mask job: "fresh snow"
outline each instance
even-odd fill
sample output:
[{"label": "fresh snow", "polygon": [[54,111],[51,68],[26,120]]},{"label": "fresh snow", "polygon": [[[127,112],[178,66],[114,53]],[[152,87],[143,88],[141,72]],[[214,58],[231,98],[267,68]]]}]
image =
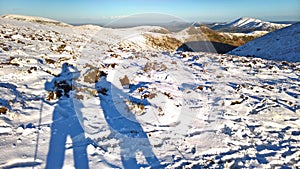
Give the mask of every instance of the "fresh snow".
[{"label": "fresh snow", "polygon": [[277,60],[293,62],[300,62],[300,30],[300,22],[289,27],[278,30],[279,31],[272,32],[261,37],[231,51],[229,54],[232,54],[246,56],[258,57],[271,60]]},{"label": "fresh snow", "polygon": [[[160,27],[140,27],[124,29],[113,29],[94,26],[68,27],[56,25],[50,25],[7,18],[0,18],[0,106],[1,110],[0,119],[1,150],[5,153],[0,156],[0,168],[88,168],[122,168],[274,168],[279,167],[300,168],[300,113],[299,86],[300,62],[288,63],[257,58],[209,53],[195,53],[158,50],[144,42],[143,34],[160,35],[151,31]],[[52,90],[66,94],[59,98],[47,99]]]}]

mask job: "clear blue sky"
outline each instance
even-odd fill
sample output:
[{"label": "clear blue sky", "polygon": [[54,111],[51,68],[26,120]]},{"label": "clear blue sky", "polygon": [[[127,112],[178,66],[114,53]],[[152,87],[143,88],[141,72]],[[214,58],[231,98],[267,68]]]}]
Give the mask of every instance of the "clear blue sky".
[{"label": "clear blue sky", "polygon": [[80,22],[88,22],[114,19],[123,16],[144,13],[160,13],[167,14],[179,17],[189,21],[230,21],[244,16],[251,17],[255,17],[263,20],[276,21],[282,21],[289,20],[300,21],[300,0],[105,0],[107,1],[99,0],[0,0],[0,14],[16,14],[40,16],[73,23]]}]

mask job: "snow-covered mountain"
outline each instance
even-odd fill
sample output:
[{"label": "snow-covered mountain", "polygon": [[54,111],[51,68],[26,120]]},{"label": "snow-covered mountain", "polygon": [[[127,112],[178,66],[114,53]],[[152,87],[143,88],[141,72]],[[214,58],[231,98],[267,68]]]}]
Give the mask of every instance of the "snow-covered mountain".
[{"label": "snow-covered mountain", "polygon": [[[199,52],[183,52],[171,50],[173,44],[182,42],[166,38],[174,36],[158,27],[146,26],[124,29],[113,29],[94,26],[62,26],[55,24],[50,25],[42,23],[8,18],[0,18],[0,133],[1,139],[0,146],[2,153],[0,157],[0,168],[141,168],[277,168],[300,168],[300,99],[300,84],[299,80],[300,62],[290,63],[238,56]],[[148,40],[144,35],[152,36]]]},{"label": "snow-covered mountain", "polygon": [[240,32],[247,33],[255,31],[267,31],[269,32],[274,31],[290,25],[288,24],[279,24],[268,22],[253,18],[242,17],[234,21],[229,23],[216,25],[211,28],[214,30],[229,32]]},{"label": "snow-covered mountain", "polygon": [[277,60],[295,62],[300,62],[300,23],[296,23],[291,26],[272,32],[263,36],[244,45],[240,47],[235,49],[228,54],[231,54],[245,56],[258,57],[271,60]]}]

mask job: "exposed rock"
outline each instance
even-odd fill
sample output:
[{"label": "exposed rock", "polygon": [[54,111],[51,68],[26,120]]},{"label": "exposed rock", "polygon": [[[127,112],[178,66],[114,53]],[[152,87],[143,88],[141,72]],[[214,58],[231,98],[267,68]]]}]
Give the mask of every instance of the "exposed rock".
[{"label": "exposed rock", "polygon": [[6,107],[2,106],[0,108],[0,114],[6,114],[8,110]]},{"label": "exposed rock", "polygon": [[130,85],[130,81],[127,75],[123,76],[125,77],[119,79],[121,83],[121,84],[123,87],[128,86]]},{"label": "exposed rock", "polygon": [[101,75],[101,72],[103,72],[98,69],[93,69],[87,73],[84,77],[84,82],[90,83],[94,83],[98,81],[98,80]]}]

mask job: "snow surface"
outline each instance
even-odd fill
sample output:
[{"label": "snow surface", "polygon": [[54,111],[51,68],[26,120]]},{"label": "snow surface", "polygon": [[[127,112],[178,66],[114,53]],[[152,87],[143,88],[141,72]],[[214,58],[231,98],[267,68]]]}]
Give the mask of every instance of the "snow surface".
[{"label": "snow surface", "polygon": [[231,51],[229,54],[232,54],[246,56],[258,57],[271,60],[277,60],[295,62],[300,62],[300,23],[296,23],[289,27],[278,30],[279,31],[272,32],[261,37]]},{"label": "snow surface", "polygon": [[242,17],[232,22],[221,25],[217,25],[212,28],[213,29],[221,29],[219,30],[225,29],[225,30],[227,29],[239,31],[243,32],[248,31],[250,30],[251,32],[254,31],[272,31],[280,29],[291,25],[289,24],[278,24],[264,21],[254,18]]},{"label": "snow surface", "polygon": [[[0,31],[0,107],[8,110],[1,109],[0,120],[1,149],[4,153],[0,155],[0,168],[62,168],[88,168],[122,168],[253,168],[300,167],[300,91],[300,62],[290,63],[238,56],[203,53],[173,52],[160,51],[144,43],[141,34],[148,33],[157,27],[141,27],[125,29],[112,29],[89,26],[85,27],[64,27],[57,25],[49,25],[6,18],[0,18]],[[69,94],[58,98],[47,99],[51,92],[57,91],[60,85],[64,92]],[[127,43],[131,38],[137,45],[132,47]],[[120,44],[128,44],[127,48],[121,47]]]}]

